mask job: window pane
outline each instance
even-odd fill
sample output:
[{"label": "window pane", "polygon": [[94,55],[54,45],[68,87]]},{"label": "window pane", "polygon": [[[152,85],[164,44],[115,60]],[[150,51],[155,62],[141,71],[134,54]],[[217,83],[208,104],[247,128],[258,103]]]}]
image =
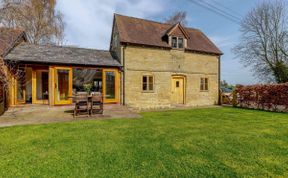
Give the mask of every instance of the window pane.
[{"label": "window pane", "polygon": [[176,87],[178,88],[180,86],[179,81],[176,81]]},{"label": "window pane", "polygon": [[106,73],[105,77],[106,75],[106,91],[105,95],[106,99],[115,99],[115,72],[106,72],[105,75]]},{"label": "window pane", "polygon": [[201,78],[200,81],[200,90],[204,90],[204,78]]},{"label": "window pane", "polygon": [[69,70],[65,70],[59,69],[57,71],[58,80],[57,84],[58,83],[57,87],[58,93],[57,91],[58,95],[57,97],[58,101],[65,100],[69,99],[68,98],[69,90]]},{"label": "window pane", "polygon": [[147,90],[147,76],[143,76],[142,79],[142,90],[145,91]]},{"label": "window pane", "polygon": [[37,100],[41,100],[48,99],[48,72],[40,71],[36,71],[36,96]]},{"label": "window pane", "polygon": [[19,101],[23,101],[24,99],[24,91],[26,86],[25,83],[26,83],[25,80],[25,69],[23,68],[19,68],[18,70],[19,74],[18,72],[17,87],[17,100]]},{"label": "window pane", "polygon": [[143,83],[143,84],[142,88],[143,86],[142,90],[144,91],[147,91],[147,87],[148,89],[147,84],[148,83]]},{"label": "window pane", "polygon": [[153,77],[151,75],[149,78],[149,84],[153,84]]},{"label": "window pane", "polygon": [[143,76],[143,83],[147,83],[147,77],[145,76]]},{"label": "window pane", "polygon": [[20,101],[24,100],[24,96],[25,84],[25,80],[21,78],[21,80],[20,78],[17,82],[17,100]]},{"label": "window pane", "polygon": [[178,48],[183,48],[183,38],[178,38]]},{"label": "window pane", "polygon": [[150,84],[149,86],[149,90],[152,91],[153,91],[153,84]]},{"label": "window pane", "polygon": [[153,77],[151,75],[149,78],[149,90],[153,90]]},{"label": "window pane", "polygon": [[73,68],[73,69],[73,91],[74,93],[78,92],[82,92],[87,90],[91,87],[90,91],[93,92],[102,92],[102,70],[96,69],[75,68]]},{"label": "window pane", "polygon": [[173,48],[177,48],[177,37],[172,37],[172,46]]}]

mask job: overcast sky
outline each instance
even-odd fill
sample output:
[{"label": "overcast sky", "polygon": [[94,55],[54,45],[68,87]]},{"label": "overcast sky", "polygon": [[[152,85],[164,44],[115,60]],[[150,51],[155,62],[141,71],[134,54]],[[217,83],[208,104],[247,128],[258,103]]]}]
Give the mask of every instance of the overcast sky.
[{"label": "overcast sky", "polygon": [[[222,79],[234,84],[249,84],[256,83],[259,81],[253,77],[250,69],[243,67],[235,57],[231,50],[239,39],[240,35],[239,28],[239,24],[230,21],[202,7],[200,7],[194,4],[189,0],[58,0],[57,8],[63,13],[66,26],[65,33],[66,45],[71,45],[80,47],[102,49],[108,50],[110,41],[112,25],[113,15],[115,13],[158,21],[162,21],[176,11],[186,11],[188,16],[187,21],[189,27],[198,28],[204,32],[223,52],[224,54],[221,59],[222,65],[221,64],[222,71],[221,75]],[[209,3],[217,5],[217,1],[219,2],[227,8],[231,9],[236,16],[240,18],[244,17],[250,9],[254,7],[260,0],[205,0]]]}]

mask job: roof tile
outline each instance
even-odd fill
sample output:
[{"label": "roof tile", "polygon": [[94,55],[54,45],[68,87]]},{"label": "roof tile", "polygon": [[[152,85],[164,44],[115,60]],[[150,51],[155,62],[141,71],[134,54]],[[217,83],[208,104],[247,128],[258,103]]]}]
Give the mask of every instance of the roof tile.
[{"label": "roof tile", "polygon": [[36,45],[27,43],[23,43],[15,47],[5,58],[5,60],[15,61],[20,62],[30,62],[48,64],[82,65],[91,66],[113,66],[118,67],[122,65],[117,61],[115,57],[111,52],[102,50],[87,49],[83,48],[68,47],[48,45]]},{"label": "roof tile", "polygon": [[[160,47],[171,48],[167,41],[163,40],[163,37],[174,25],[163,23],[142,19],[115,14],[115,18],[116,24],[120,35],[120,41],[123,43],[128,43],[144,45]],[[204,33],[197,29],[184,27],[184,29],[187,33],[189,37],[187,40],[187,46],[186,50],[189,50],[199,52],[210,53],[218,55],[222,55],[222,53],[216,46]]]}]

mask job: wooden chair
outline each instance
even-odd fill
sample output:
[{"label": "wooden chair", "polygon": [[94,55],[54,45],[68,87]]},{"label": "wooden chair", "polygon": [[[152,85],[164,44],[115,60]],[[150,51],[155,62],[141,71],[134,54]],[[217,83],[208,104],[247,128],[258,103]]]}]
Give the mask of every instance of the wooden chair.
[{"label": "wooden chair", "polygon": [[90,109],[90,115],[98,113],[96,114],[103,114],[103,95],[100,93],[94,93],[91,98]]},{"label": "wooden chair", "polygon": [[87,114],[89,117],[89,107],[88,94],[86,93],[80,93],[82,94],[77,93],[75,96],[74,100],[75,104],[74,113],[74,117],[75,117],[79,114]]}]

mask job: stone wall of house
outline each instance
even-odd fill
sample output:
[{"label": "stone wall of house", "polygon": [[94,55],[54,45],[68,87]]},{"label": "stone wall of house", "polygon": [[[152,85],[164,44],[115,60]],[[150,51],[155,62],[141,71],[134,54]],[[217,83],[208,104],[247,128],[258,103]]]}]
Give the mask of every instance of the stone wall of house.
[{"label": "stone wall of house", "polygon": [[[213,105],[218,103],[218,56],[199,54],[189,52],[185,52],[182,50],[171,50],[151,48],[147,48],[132,46],[125,46],[124,56],[125,64],[124,71],[125,103],[126,105],[131,107],[143,109],[163,108],[172,107],[175,105],[171,100],[171,85],[172,75],[181,75],[185,76],[186,82],[185,93],[186,91],[185,105],[190,106],[196,106]],[[142,91],[142,75],[154,75],[154,91],[148,93]],[[200,91],[200,81],[201,77],[209,77],[209,91]]]}]

